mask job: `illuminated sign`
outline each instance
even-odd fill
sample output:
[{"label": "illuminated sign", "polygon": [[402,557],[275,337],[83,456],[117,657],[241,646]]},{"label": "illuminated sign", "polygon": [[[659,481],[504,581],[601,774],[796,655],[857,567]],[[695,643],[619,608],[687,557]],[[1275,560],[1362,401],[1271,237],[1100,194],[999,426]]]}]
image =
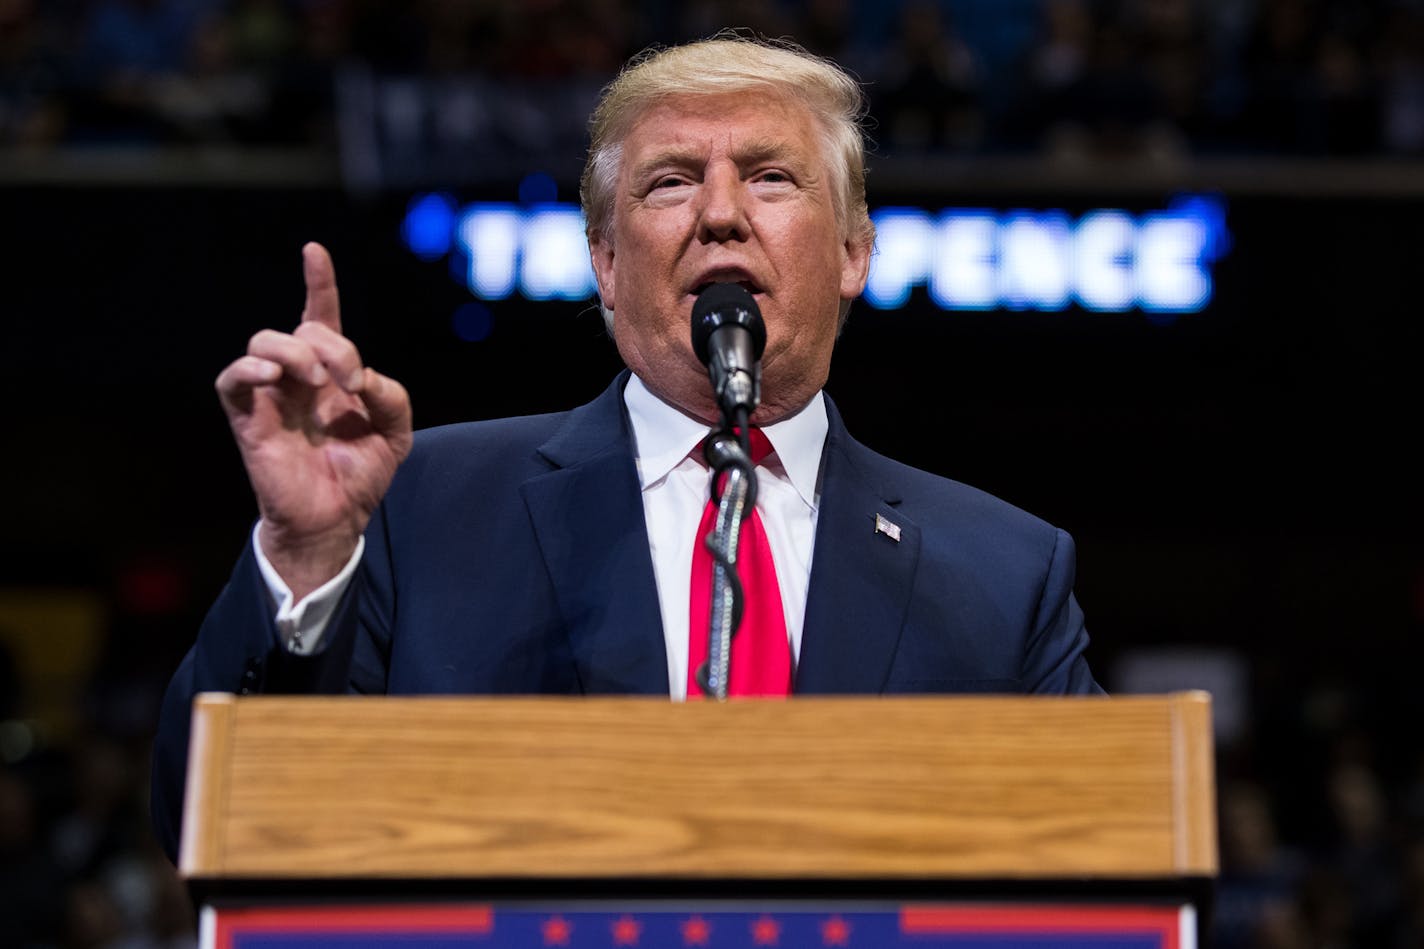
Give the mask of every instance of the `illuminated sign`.
[{"label": "illuminated sign", "polygon": [[[1095,209],[1075,218],[1062,211],[884,208],[872,212],[878,235],[864,298],[874,308],[886,310],[904,307],[917,287],[924,287],[932,303],[945,310],[1062,310],[1072,305],[1095,312],[1120,312],[1136,309],[1159,315],[1198,312],[1212,300],[1212,266],[1230,246],[1220,199],[1190,195],[1172,202],[1168,209],[1137,214],[1115,209]],[[426,194],[413,199],[401,227],[405,244],[421,259],[453,258],[466,285],[477,299],[491,301],[518,295],[531,300],[585,300],[596,293],[579,207],[550,201],[523,203],[472,203],[461,207],[446,194]]]},{"label": "illuminated sign", "polygon": [[1090,311],[1115,312],[1134,308],[1157,313],[1188,313],[1200,310],[1212,299],[1212,266],[1228,245],[1221,202],[1199,196],[1177,200],[1168,210],[1134,215],[1122,210],[1096,209],[1074,220],[1062,211],[1007,211],[947,209],[934,213],[914,208],[881,208],[871,215],[877,227],[877,247],[864,297],[871,306],[889,310],[905,305],[914,287],[925,286],[933,303],[946,310],[1061,310],[1074,303]]}]

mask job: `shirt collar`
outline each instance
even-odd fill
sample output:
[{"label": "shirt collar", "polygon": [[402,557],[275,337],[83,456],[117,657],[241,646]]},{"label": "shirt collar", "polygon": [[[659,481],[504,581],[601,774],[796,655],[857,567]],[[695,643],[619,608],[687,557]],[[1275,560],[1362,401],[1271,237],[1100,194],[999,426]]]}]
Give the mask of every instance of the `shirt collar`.
[{"label": "shirt collar", "polygon": [[[624,398],[631,424],[641,488],[646,489],[664,478],[698,447],[711,429],[705,423],[690,417],[653,394],[637,376],[633,375],[624,389]],[[772,467],[778,461],[787,478],[806,504],[815,509],[816,488],[828,426],[823,394],[819,392],[800,411],[763,429],[775,453],[768,462]]]}]

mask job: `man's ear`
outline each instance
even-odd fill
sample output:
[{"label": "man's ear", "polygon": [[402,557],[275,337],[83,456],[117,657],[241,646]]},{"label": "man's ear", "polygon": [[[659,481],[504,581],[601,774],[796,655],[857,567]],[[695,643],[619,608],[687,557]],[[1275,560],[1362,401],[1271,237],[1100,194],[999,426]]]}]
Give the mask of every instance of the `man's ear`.
[{"label": "man's ear", "polygon": [[612,241],[604,237],[601,232],[589,232],[588,239],[592,266],[594,271],[600,298],[604,308],[610,310],[615,309],[615,282],[614,251]]},{"label": "man's ear", "polygon": [[874,243],[873,238],[863,239],[852,236],[847,238],[843,245],[842,273],[841,278],[840,295],[843,300],[852,300],[860,296],[866,285]]}]

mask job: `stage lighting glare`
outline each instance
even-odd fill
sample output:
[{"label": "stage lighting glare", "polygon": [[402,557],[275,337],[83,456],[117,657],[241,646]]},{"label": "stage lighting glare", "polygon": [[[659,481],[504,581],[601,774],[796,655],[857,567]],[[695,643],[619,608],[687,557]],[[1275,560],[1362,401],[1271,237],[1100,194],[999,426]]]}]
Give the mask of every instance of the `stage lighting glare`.
[{"label": "stage lighting glare", "polygon": [[454,199],[445,194],[433,193],[419,196],[411,201],[402,224],[402,239],[409,249],[420,259],[430,261],[439,259],[449,253],[454,235],[457,207]]}]

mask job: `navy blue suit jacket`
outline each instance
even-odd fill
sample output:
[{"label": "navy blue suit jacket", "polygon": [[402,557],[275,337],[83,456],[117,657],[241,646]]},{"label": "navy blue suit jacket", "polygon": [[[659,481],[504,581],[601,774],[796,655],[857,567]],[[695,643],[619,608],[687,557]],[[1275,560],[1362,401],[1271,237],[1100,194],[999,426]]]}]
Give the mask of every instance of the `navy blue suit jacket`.
[{"label": "navy blue suit jacket", "polygon": [[[201,691],[510,694],[669,694],[666,651],[630,431],[622,401],[626,372],[596,400],[571,412],[449,426],[421,432],[367,530],[365,556],[329,627],[319,656],[295,657],[282,650],[250,544],[168,689],[155,747],[154,817],[168,852],[176,851],[191,699]],[[1061,694],[1098,692],[1083,655],[1088,639],[1072,590],[1075,558],[1069,535],[979,490],[893,462],[851,439],[830,400],[817,534],[794,691],[807,694],[1008,692]],[[899,542],[875,530],[877,514],[900,526]]]}]

